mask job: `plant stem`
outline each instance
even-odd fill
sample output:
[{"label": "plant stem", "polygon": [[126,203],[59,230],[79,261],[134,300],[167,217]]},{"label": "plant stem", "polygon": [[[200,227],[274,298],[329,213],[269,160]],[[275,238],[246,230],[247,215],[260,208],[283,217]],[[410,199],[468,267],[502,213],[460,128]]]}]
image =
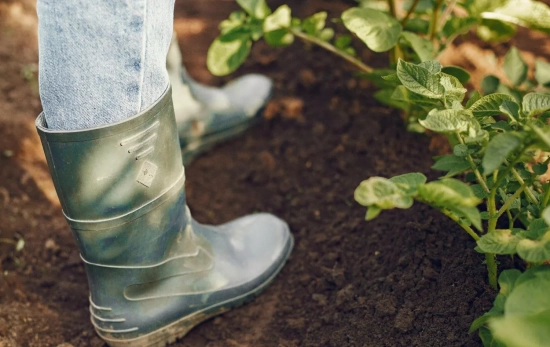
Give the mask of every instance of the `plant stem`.
[{"label": "plant stem", "polygon": [[352,56],[345,53],[329,43],[328,43],[317,38],[306,34],[300,31],[293,29],[288,29],[291,33],[302,40],[316,45],[340,57],[349,62],[359,69],[364,72],[371,73],[374,69]]},{"label": "plant stem", "polygon": [[543,208],[547,206],[550,199],[550,186],[547,186],[547,188],[544,195],[542,200],[541,205]]},{"label": "plant stem", "polygon": [[[488,274],[488,279],[490,284],[493,288],[497,289],[497,267],[496,263],[495,254],[489,253],[485,253],[486,263]],[[479,235],[469,226],[464,223],[460,218],[450,211],[446,209],[441,209],[441,212],[457,223],[459,225],[476,241],[480,239]]]},{"label": "plant stem", "polygon": [[[515,169],[512,165],[511,170],[511,172],[519,183],[522,185],[525,185],[525,183],[523,179]],[[527,196],[532,203],[537,204],[538,204],[538,200],[534,195],[528,187],[525,191]]]},{"label": "plant stem", "polygon": [[[392,49],[391,53],[390,54],[390,65],[392,64],[396,64],[399,58],[402,58],[402,53],[398,43],[396,43],[396,44]],[[397,15],[394,0],[387,0],[389,8],[390,15],[395,18],[397,19]]]},{"label": "plant stem", "polygon": [[397,17],[396,12],[394,0],[387,0],[389,8],[390,14],[392,16],[395,18]]},{"label": "plant stem", "polygon": [[518,198],[523,191],[524,190],[526,189],[526,185],[524,183],[505,203],[500,209],[497,214],[497,217],[495,218],[499,218],[505,211],[508,211],[508,209],[513,202],[514,201]]},{"label": "plant stem", "polygon": [[441,212],[454,221],[460,226],[476,241],[480,239],[479,235],[469,226],[466,224],[457,216],[452,212],[446,209],[441,209]]},{"label": "plant stem", "polygon": [[496,208],[496,192],[497,188],[493,187],[489,195],[487,202],[488,213],[489,215],[487,232],[489,233],[493,232],[496,228],[496,226],[498,218]]},{"label": "plant stem", "polygon": [[446,7],[439,19],[439,21],[437,25],[438,29],[443,27],[447,18],[452,12],[458,0],[451,0],[451,1]]},{"label": "plant stem", "polygon": [[7,243],[15,245],[17,244],[16,241],[10,239],[4,238],[0,238],[0,242],[3,243]]},{"label": "plant stem", "polygon": [[407,22],[408,22],[409,18],[414,11],[414,10],[418,4],[420,0],[414,0],[411,6],[403,19],[402,19],[401,23],[403,27],[404,27]]},{"label": "plant stem", "polygon": [[[519,152],[512,162],[507,166],[503,173],[498,172],[498,177],[491,188],[489,196],[487,202],[489,217],[488,224],[488,228],[487,232],[489,233],[493,232],[496,228],[496,226],[499,215],[497,215],[496,204],[496,193],[501,184],[512,170],[516,171],[513,166],[515,165],[523,153],[524,149]],[[520,176],[521,182],[519,183],[523,185],[525,184]]]},{"label": "plant stem", "polygon": [[514,225],[514,220],[515,220],[512,215],[510,211],[510,210],[507,209],[506,212],[508,217],[509,223],[509,229],[512,229]]},{"label": "plant stem", "polygon": [[495,256],[495,254],[489,253],[485,253],[486,263],[487,268],[488,272],[488,276],[489,284],[490,284],[492,288],[497,289],[497,266]]},{"label": "plant stem", "polygon": [[[469,154],[467,154],[467,159],[469,163],[471,168],[475,174],[476,178],[486,193],[490,193],[490,189],[488,187],[487,183],[479,171],[473,160],[472,156]],[[459,140],[462,145],[466,145],[465,144],[464,140],[460,134],[456,134]]]},{"label": "plant stem", "polygon": [[430,39],[432,42],[436,39],[435,38],[437,32],[438,22],[438,18],[441,7],[443,4],[444,0],[436,0],[436,2],[433,11],[430,26]]}]

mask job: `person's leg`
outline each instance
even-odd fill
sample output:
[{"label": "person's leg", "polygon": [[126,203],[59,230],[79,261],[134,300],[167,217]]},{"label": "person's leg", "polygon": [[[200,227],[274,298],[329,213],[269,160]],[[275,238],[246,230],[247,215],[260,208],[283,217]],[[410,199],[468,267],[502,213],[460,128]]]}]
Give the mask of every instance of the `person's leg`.
[{"label": "person's leg", "polygon": [[[37,119],[36,124],[64,215],[76,238],[87,273],[90,290],[90,316],[96,332],[111,346],[140,347],[163,346],[186,334],[190,329],[204,320],[242,304],[259,294],[281,270],[293,247],[293,239],[285,222],[269,214],[253,214],[219,226],[202,225],[193,220],[187,207],[184,188],[185,179],[171,94],[164,65],[171,31],[171,14],[156,0],[124,3],[143,4],[139,11],[131,6],[125,8],[133,14],[128,17],[117,0],[109,2],[63,0],[38,0],[41,69],[40,79],[44,110]],[[169,30],[168,37],[154,34],[157,29],[164,33]],[[150,37],[159,37],[159,43],[148,42]],[[142,37],[140,50],[137,41],[136,37]],[[109,22],[122,20],[117,26]]]},{"label": "person's leg", "polygon": [[40,95],[49,129],[69,130],[89,128],[121,121],[152,105],[168,87],[169,81],[166,69],[166,58],[173,31],[173,16],[174,0],[141,0],[123,1],[101,0],[73,0],[69,1],[51,0],[39,0],[37,6],[39,21],[39,55]]}]

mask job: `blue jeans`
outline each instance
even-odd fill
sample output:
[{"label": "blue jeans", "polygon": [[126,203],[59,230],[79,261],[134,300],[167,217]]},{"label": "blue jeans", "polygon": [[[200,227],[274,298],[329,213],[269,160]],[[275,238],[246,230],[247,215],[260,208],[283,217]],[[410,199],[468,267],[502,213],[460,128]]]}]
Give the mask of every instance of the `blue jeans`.
[{"label": "blue jeans", "polygon": [[74,130],[100,126],[121,121],[136,114],[154,103],[168,87],[169,81],[166,69],[166,58],[173,30],[173,18],[174,0],[38,0],[37,7],[39,22],[39,83],[41,100],[48,127],[59,130]]}]

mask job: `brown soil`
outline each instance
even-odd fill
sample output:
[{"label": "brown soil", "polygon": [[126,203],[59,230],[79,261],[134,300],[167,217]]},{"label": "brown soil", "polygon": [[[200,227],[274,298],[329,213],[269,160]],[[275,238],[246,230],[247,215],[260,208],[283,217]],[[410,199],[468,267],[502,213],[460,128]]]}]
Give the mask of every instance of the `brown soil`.
[{"label": "brown soil", "polygon": [[[424,206],[384,213],[373,222],[364,222],[364,209],[353,201],[353,191],[360,181],[374,175],[390,176],[416,170],[437,178],[431,167],[430,139],[406,132],[398,114],[376,104],[370,95],[372,91],[337,60],[320,51],[299,44],[277,51],[258,44],[250,60],[240,72],[260,71],[275,79],[275,101],[266,109],[266,120],[239,138],[228,142],[195,161],[187,170],[188,201],[196,219],[208,223],[220,223],[254,211],[269,211],[287,220],[296,237],[296,247],[286,268],[266,292],[252,303],[202,324],[173,346],[481,346],[478,338],[467,333],[470,322],[490,307],[495,294],[486,284],[483,258],[473,250],[474,242],[444,216]],[[33,2],[0,2],[0,207],[0,239],[25,239],[25,248],[17,253],[11,244],[0,243],[0,346],[104,346],[89,324],[87,280],[74,241],[57,202],[32,121],[41,109],[36,92],[36,76],[31,74],[37,61]],[[234,6],[229,2],[183,0],[177,3],[175,24],[184,48],[184,58],[192,74],[202,81],[218,83],[228,79],[211,78],[203,67],[205,50],[216,33],[216,25]],[[293,6],[304,14],[341,4],[311,0]],[[367,53],[364,58],[375,64]]]}]

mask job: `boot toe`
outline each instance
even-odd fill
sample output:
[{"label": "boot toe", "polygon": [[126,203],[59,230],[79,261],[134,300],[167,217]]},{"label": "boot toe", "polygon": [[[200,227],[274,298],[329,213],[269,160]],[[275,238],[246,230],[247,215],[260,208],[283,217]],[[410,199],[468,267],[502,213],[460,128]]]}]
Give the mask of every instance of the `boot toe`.
[{"label": "boot toe", "polygon": [[224,91],[231,101],[233,108],[242,110],[249,117],[254,117],[265,104],[272,95],[273,83],[271,79],[261,74],[247,74],[227,84],[223,89]]},{"label": "boot toe", "polygon": [[220,226],[208,228],[208,231],[199,232],[209,240],[216,256],[216,267],[219,272],[232,279],[232,286],[268,277],[277,272],[288,257],[293,244],[293,240],[287,224],[280,219],[270,214],[262,213],[246,216]]}]

